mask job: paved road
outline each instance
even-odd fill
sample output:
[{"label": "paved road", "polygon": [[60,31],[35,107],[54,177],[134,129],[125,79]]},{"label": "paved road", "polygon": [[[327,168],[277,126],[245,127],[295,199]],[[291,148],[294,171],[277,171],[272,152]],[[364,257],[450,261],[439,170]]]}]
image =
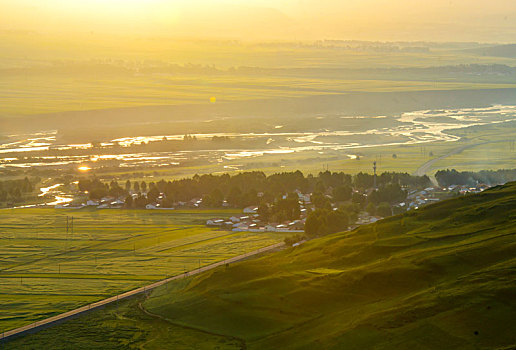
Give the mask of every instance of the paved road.
[{"label": "paved road", "polygon": [[[417,176],[422,176],[426,174],[431,168],[435,163],[450,156],[460,153],[466,149],[471,148],[490,143],[502,142],[506,142],[506,140],[501,140],[499,141],[489,141],[461,146],[454,149],[448,153],[442,156],[434,158],[426,162],[417,169],[413,174]],[[434,185],[438,185],[436,180],[435,177],[431,176],[430,178]]]},{"label": "paved road", "polygon": [[162,285],[174,280],[184,278],[193,275],[201,273],[226,264],[236,262],[242,260],[260,253],[268,251],[282,247],[285,243],[281,242],[270,246],[264,247],[254,251],[250,252],[225,260],[209,265],[172,277],[156,282],[152,284],[129,291],[73,310],[15,329],[5,332],[0,335],[0,342],[7,341],[10,339],[25,333],[32,333],[52,325],[53,324],[64,321],[70,318],[75,317],[81,314],[107,305],[139,294],[146,293]]}]

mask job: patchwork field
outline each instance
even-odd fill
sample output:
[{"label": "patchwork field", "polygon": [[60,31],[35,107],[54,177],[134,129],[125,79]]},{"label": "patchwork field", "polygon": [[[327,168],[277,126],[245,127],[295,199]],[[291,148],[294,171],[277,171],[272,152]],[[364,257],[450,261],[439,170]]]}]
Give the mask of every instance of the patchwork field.
[{"label": "patchwork field", "polygon": [[452,199],[361,227],[351,232],[338,233],[310,241],[298,247],[231,265],[228,269],[217,268],[191,278],[174,281],[155,289],[148,298],[137,298],[99,310],[57,326],[5,343],[6,349],[30,349],[50,346],[54,349],[89,349],[93,345],[105,349],[277,349],[513,349],[516,344],[514,317],[515,306],[515,233],[516,183],[510,183],[475,195]]},{"label": "patchwork field", "polygon": [[[215,216],[230,216],[233,211],[203,211],[163,212],[111,210],[99,211],[70,211],[47,209],[0,210],[0,327],[0,331],[12,329],[149,283],[241,254],[282,241],[286,235],[275,233],[261,233],[229,232],[204,227],[205,220]],[[67,234],[66,225],[66,216],[69,216],[69,229]],[[74,224],[72,233],[71,224],[72,215]]]}]

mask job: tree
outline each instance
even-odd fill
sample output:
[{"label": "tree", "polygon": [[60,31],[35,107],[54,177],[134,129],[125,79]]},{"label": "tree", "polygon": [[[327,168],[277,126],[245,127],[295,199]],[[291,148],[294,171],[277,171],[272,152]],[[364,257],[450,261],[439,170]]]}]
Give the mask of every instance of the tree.
[{"label": "tree", "polygon": [[135,181],[133,184],[134,192],[138,193],[139,191],[140,193],[140,185],[138,181]]},{"label": "tree", "polygon": [[354,180],[354,184],[355,188],[363,190],[373,187],[374,181],[374,177],[375,176],[361,172],[357,174],[356,173]]},{"label": "tree", "polygon": [[378,205],[377,210],[378,215],[382,216],[383,217],[387,217],[392,215],[392,210],[390,204],[386,202],[383,202]]},{"label": "tree", "polygon": [[334,233],[346,230],[349,224],[349,219],[348,215],[344,212],[339,210],[333,210],[326,214],[325,223],[326,223],[325,232],[321,233],[326,234]]},{"label": "tree", "polygon": [[277,222],[281,222],[287,220],[294,220],[300,218],[300,207],[298,197],[296,193],[291,193],[284,199],[282,198],[277,200],[273,206],[272,212],[275,217]]},{"label": "tree", "polygon": [[144,195],[139,195],[134,201],[134,207],[137,208],[141,209],[145,208],[148,203],[149,205],[149,202],[146,196]]},{"label": "tree", "polygon": [[258,210],[257,212],[261,220],[265,222],[268,222],[271,215],[271,212],[269,207],[267,203],[263,202],[262,202],[258,208]]},{"label": "tree", "polygon": [[133,206],[133,197],[129,195],[129,196],[126,197],[124,203],[124,207],[128,209],[131,209]]},{"label": "tree", "polygon": [[148,191],[147,196],[147,197],[149,201],[154,202],[156,201],[160,194],[160,193],[156,186],[152,186],[150,190]]},{"label": "tree", "polygon": [[129,180],[127,180],[125,184],[125,189],[128,193],[131,189],[131,181]]},{"label": "tree", "polygon": [[13,201],[17,202],[21,201],[21,197],[22,197],[21,191],[19,187],[16,187],[12,192],[11,197]]},{"label": "tree", "polygon": [[358,215],[361,209],[359,205],[351,203],[346,203],[348,204],[341,205],[339,209],[340,210],[348,215],[349,220],[349,224],[355,223],[358,219]]},{"label": "tree", "polygon": [[219,207],[221,206],[224,199],[224,196],[222,192],[219,188],[214,188],[216,189],[212,190],[210,194],[204,198],[203,197],[203,202],[205,206],[210,207]]},{"label": "tree", "polygon": [[108,192],[110,196],[117,197],[119,197],[125,194],[125,192],[119,185],[116,181],[112,181],[110,184],[110,188]]},{"label": "tree", "polygon": [[33,187],[32,185],[27,177],[25,177],[23,181],[22,189],[21,189],[23,193],[29,193],[33,191]]},{"label": "tree", "polygon": [[142,192],[146,192],[147,188],[147,185],[145,181],[142,181],[140,185],[141,190]]},{"label": "tree", "polygon": [[373,202],[369,202],[369,203],[366,207],[365,209],[369,214],[373,216],[376,215],[376,207]]},{"label": "tree", "polygon": [[316,210],[316,211],[311,212],[308,216],[305,223],[305,232],[309,237],[313,237],[318,235],[322,222],[319,216],[320,216],[320,212]]},{"label": "tree", "polygon": [[325,209],[331,208],[331,204],[328,198],[320,192],[314,192],[311,196],[311,201],[315,208],[320,208],[318,209],[327,208]]},{"label": "tree", "polygon": [[335,210],[317,209],[308,215],[305,225],[305,233],[311,237],[328,234],[339,232],[347,229],[349,224],[349,217],[344,211],[340,210]]},{"label": "tree", "polygon": [[403,190],[398,183],[389,183],[375,191],[370,194],[369,200],[375,203],[385,202],[394,203],[398,203],[404,201],[407,195],[406,191]]},{"label": "tree", "polygon": [[350,199],[351,199],[352,190],[351,186],[345,185],[341,185],[343,186],[336,187],[333,191],[333,197],[335,201],[346,201]]},{"label": "tree", "polygon": [[172,208],[173,206],[173,202],[170,198],[166,198],[162,200],[161,205],[164,208]]},{"label": "tree", "polygon": [[227,196],[227,202],[231,205],[235,207],[241,207],[242,205],[242,192],[238,186],[232,186]]},{"label": "tree", "polygon": [[353,192],[352,197],[352,203],[354,203],[358,205],[362,208],[365,204],[366,198],[363,194],[357,192]]},{"label": "tree", "polygon": [[322,181],[318,181],[315,186],[314,191],[315,192],[324,193],[326,192],[326,188],[324,182]]}]

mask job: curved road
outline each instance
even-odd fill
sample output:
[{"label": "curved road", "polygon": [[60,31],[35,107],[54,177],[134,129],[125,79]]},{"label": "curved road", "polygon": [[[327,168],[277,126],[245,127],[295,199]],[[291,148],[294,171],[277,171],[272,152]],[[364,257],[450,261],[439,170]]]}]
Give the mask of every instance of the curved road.
[{"label": "curved road", "polygon": [[226,264],[236,262],[242,260],[260,253],[276,249],[285,245],[284,241],[276,244],[269,246],[225,260],[193,270],[193,271],[183,273],[179,275],[162,280],[146,286],[142,287],[114,296],[61,314],[24,326],[2,333],[0,337],[0,343],[7,341],[11,338],[28,333],[32,333],[60,322],[87,312],[107,305],[139,294],[146,293],[154,289],[171,281],[182,278],[201,273]]},{"label": "curved road", "polygon": [[[473,144],[465,145],[458,147],[454,149],[448,153],[442,156],[434,158],[426,162],[417,169],[412,175],[418,176],[422,176],[426,174],[431,168],[435,163],[441,160],[453,155],[458,154],[467,149],[482,145],[492,143],[505,142],[508,140],[500,140],[496,141],[487,141]],[[438,185],[436,180],[435,177],[431,176],[430,178],[434,185]]]}]

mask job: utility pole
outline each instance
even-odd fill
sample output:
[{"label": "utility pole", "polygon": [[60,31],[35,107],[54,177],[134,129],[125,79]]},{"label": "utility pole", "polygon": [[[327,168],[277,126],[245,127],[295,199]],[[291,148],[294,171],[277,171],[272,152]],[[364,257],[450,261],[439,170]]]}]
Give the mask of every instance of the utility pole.
[{"label": "utility pole", "polygon": [[376,161],[373,162],[374,179],[374,189],[378,188],[377,187],[377,178],[376,169],[377,171]]}]

